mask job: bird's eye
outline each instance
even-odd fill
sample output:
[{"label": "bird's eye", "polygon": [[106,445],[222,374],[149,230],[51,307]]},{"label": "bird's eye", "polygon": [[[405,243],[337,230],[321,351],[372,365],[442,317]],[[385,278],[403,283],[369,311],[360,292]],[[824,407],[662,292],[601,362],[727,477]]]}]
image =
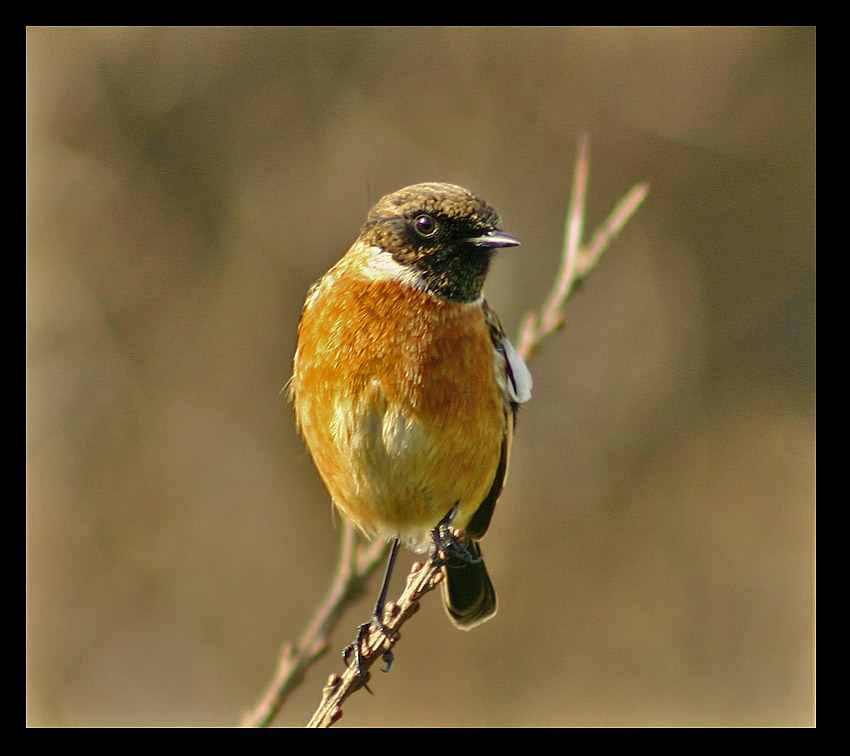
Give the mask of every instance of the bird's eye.
[{"label": "bird's eye", "polygon": [[424,214],[416,216],[413,222],[414,228],[419,235],[426,238],[431,237],[436,233],[438,225],[436,221],[430,215]]}]

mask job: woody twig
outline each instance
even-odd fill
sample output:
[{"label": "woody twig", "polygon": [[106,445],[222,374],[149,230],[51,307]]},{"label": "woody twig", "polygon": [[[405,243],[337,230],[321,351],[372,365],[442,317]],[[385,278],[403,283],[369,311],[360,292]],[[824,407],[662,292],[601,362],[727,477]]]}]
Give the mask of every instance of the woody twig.
[{"label": "woody twig", "polygon": [[526,361],[530,360],[548,338],[563,327],[565,320],[565,309],[567,302],[578,286],[595,267],[606,250],[647,196],[649,185],[646,181],[635,185],[619,202],[593,236],[589,244],[582,244],[588,175],[588,140],[585,134],[581,139],[574,174],[573,190],[566,220],[560,267],[550,294],[538,312],[531,312],[526,315],[518,338],[517,351]]}]

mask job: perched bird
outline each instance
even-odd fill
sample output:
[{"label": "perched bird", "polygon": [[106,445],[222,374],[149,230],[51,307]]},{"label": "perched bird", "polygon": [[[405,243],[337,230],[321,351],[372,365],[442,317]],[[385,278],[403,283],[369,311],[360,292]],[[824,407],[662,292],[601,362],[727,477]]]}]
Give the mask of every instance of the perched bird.
[{"label": "perched bird", "polygon": [[[506,475],[517,406],[530,398],[531,377],[483,297],[482,289],[494,250],[519,245],[519,240],[501,231],[499,216],[484,201],[466,189],[445,182],[413,185],[384,197],[372,208],[352,248],[310,289],[301,317],[290,389],[298,427],[338,510],[368,537],[392,540],[391,565],[400,542],[418,551],[442,549],[446,553],[444,595],[447,613],[456,626],[467,630],[491,617],[496,611],[496,598],[477,541],[485,534]],[[371,622],[381,627],[388,574]],[[465,541],[450,543],[452,529],[461,528],[468,536]]]}]

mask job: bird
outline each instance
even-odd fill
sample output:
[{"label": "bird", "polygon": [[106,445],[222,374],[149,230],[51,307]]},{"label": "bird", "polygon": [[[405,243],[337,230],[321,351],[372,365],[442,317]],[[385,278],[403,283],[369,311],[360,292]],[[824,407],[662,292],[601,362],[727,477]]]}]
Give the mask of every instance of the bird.
[{"label": "bird", "polygon": [[482,199],[467,189],[448,183],[420,183],[386,195],[371,208],[357,238],[340,260],[309,290],[300,318],[289,391],[298,429],[337,510],[367,538],[388,540],[391,545],[387,571],[371,621],[361,626],[355,650],[370,623],[383,628],[384,603],[390,574],[399,546],[444,555],[443,595],[446,612],[454,625],[467,631],[495,615],[497,596],[485,566],[479,541],[486,534],[506,477],[518,407],[531,398],[532,380],[528,368],[510,343],[482,291],[494,252],[521,244],[517,238],[501,230],[500,215]]}]

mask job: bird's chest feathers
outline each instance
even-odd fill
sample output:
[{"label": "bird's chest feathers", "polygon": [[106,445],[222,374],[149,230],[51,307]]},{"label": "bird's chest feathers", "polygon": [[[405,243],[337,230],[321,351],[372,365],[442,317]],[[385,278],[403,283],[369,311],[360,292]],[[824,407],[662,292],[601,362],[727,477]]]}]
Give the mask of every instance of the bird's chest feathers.
[{"label": "bird's chest feathers", "polygon": [[302,325],[310,347],[300,344],[295,379],[312,387],[311,408],[301,408],[302,430],[309,435],[310,427],[327,429],[335,448],[347,450],[349,468],[364,485],[391,478],[398,484],[401,477],[431,478],[441,465],[477,464],[476,454],[481,453],[483,465],[491,466],[494,444],[500,444],[505,422],[502,401],[494,371],[494,350],[481,306],[446,301],[392,281],[373,283],[335,281],[333,296],[326,296],[320,285],[304,314]]}]

